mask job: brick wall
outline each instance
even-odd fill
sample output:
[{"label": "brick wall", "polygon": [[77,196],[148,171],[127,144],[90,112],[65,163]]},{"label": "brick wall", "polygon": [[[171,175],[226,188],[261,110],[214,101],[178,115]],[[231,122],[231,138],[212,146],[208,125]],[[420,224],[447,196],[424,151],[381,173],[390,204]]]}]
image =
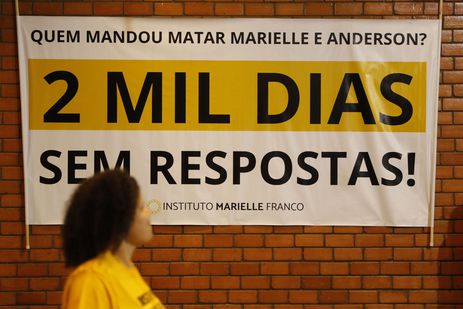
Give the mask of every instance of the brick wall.
[{"label": "brick wall", "polygon": [[[383,309],[463,308],[463,29],[463,1],[445,1],[442,46],[436,196],[435,247],[428,248],[428,228],[277,226],[154,226],[155,236],[149,245],[136,251],[136,261],[142,273],[169,309],[310,309],[314,308]],[[13,0],[1,0],[0,37],[0,307],[29,308],[58,308],[67,270],[63,267],[59,226],[31,226],[31,250],[25,250],[24,206],[16,34]],[[152,15],[296,17],[303,18],[325,17],[332,18],[436,18],[438,14],[438,1],[313,0],[309,1],[279,0],[168,0],[164,1],[56,0],[20,0],[20,10],[22,15]]]}]

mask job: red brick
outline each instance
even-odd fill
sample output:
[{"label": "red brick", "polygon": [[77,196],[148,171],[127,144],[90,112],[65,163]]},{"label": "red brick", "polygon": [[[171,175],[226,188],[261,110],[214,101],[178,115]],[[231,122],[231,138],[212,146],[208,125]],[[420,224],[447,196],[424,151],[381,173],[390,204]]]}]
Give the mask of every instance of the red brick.
[{"label": "red brick", "polygon": [[328,247],[353,247],[354,243],[354,239],[352,235],[326,235],[325,240],[325,245]]},{"label": "red brick", "polygon": [[229,268],[230,268],[229,264],[227,263],[201,263],[200,268],[200,274],[203,275],[228,275],[230,272]]},{"label": "red brick", "polygon": [[175,262],[170,264],[170,274],[173,275],[198,275],[199,273],[199,264],[190,262],[189,263],[185,262]]},{"label": "red brick", "polygon": [[[226,303],[227,301],[227,292],[225,291],[214,291],[210,290],[212,291],[200,291],[199,294],[199,302],[204,303],[215,303],[213,304],[222,303]],[[205,307],[208,308],[210,307]],[[233,307],[228,307],[231,308]]]},{"label": "red brick", "polygon": [[416,15],[423,14],[423,10],[424,8],[423,3],[407,2],[403,3],[395,3],[394,6],[394,12],[399,15]]},{"label": "red brick", "polygon": [[352,262],[350,265],[350,271],[352,275],[376,275],[380,273],[380,266],[379,262]]},{"label": "red brick", "polygon": [[241,263],[232,263],[231,266],[231,274],[234,275],[255,275],[259,274],[260,268],[260,266],[258,262],[245,262]]},{"label": "red brick", "polygon": [[144,263],[139,266],[140,273],[141,272],[144,276],[153,275],[160,276],[169,274],[169,264],[167,263]]},{"label": "red brick", "polygon": [[229,293],[229,302],[232,303],[256,303],[257,301],[257,291],[251,290],[231,290]]},{"label": "red brick", "polygon": [[423,276],[423,289],[448,289],[452,288],[452,277],[450,276],[445,276],[438,275],[434,276]]},{"label": "red brick", "polygon": [[426,291],[422,290],[420,291],[410,291],[409,296],[410,302],[413,303],[436,303],[438,299],[437,291]]},{"label": "red brick", "polygon": [[30,257],[31,261],[50,261],[50,262],[59,260],[60,252],[60,250],[56,249],[31,249],[30,252]]},{"label": "red brick", "polygon": [[396,289],[421,289],[422,287],[422,281],[421,277],[407,276],[402,276],[398,277],[394,277],[393,280],[393,288]]},{"label": "red brick", "polygon": [[296,303],[308,304],[311,303],[317,303],[318,299],[318,295],[317,291],[301,290],[290,290],[289,293],[289,302],[293,304]]},{"label": "red brick", "polygon": [[210,249],[185,249],[183,250],[183,254],[182,256],[184,261],[210,261],[212,258],[212,250]]},{"label": "red brick", "polygon": [[0,166],[14,166],[18,165],[19,159],[19,155],[15,153],[0,153]]},{"label": "red brick", "polygon": [[242,3],[216,3],[215,6],[215,15],[233,16],[237,16],[244,15],[244,4]]},{"label": "red brick", "polygon": [[[453,174],[454,168],[450,166],[437,166],[436,171],[436,178],[441,179],[449,179],[454,177],[454,172]],[[458,178],[457,176],[456,178]]]},{"label": "red brick", "polygon": [[154,235],[151,240],[145,247],[153,247],[157,248],[162,247],[172,247],[173,245],[173,237],[170,235]]},{"label": "red brick", "polygon": [[[445,275],[462,275],[463,273],[463,262],[442,262],[441,267],[441,273]],[[437,266],[437,263],[433,264],[433,265]]]},{"label": "red brick", "polygon": [[295,236],[295,245],[299,247],[299,246],[304,247],[322,247],[323,245],[323,235],[315,234],[301,234]]},{"label": "red brick", "polygon": [[330,289],[332,285],[332,281],[330,277],[328,276],[309,276],[307,277],[302,277],[301,280],[301,285],[302,289],[306,289],[310,290],[315,289]]},{"label": "red brick", "polygon": [[463,192],[463,180],[460,179],[456,180],[453,179],[449,180],[444,180],[443,183],[443,192]]},{"label": "red brick", "polygon": [[334,233],[345,234],[356,234],[363,233],[363,227],[357,226],[335,226],[333,227],[333,231]]},{"label": "red brick", "polygon": [[236,276],[212,276],[211,279],[212,288],[213,290],[218,289],[239,289],[240,287],[240,278]]},{"label": "red brick", "polygon": [[164,249],[158,248],[158,249],[152,251],[152,260],[155,261],[180,261],[182,257],[182,253],[180,249]]},{"label": "red brick", "polygon": [[18,208],[0,208],[0,219],[1,217],[3,221],[19,221],[24,219],[23,210]]},{"label": "red brick", "polygon": [[243,256],[244,260],[249,261],[253,261],[257,260],[262,261],[267,261],[272,259],[272,249],[266,248],[247,248],[243,249]]},{"label": "red brick", "polygon": [[305,226],[304,229],[304,233],[308,233],[323,234],[328,234],[333,232],[333,227],[327,226]]},{"label": "red brick", "polygon": [[421,260],[423,256],[423,250],[420,248],[395,248],[394,251],[393,256],[394,254],[394,260],[398,261],[399,260]]},{"label": "red brick", "polygon": [[337,276],[332,278],[332,285],[333,289],[360,289],[362,284],[361,283],[361,277],[359,276]]},{"label": "red brick", "polygon": [[175,235],[174,238],[174,246],[177,247],[202,247],[203,245],[203,237],[200,235]]},{"label": "red brick", "polygon": [[[453,85],[453,95],[457,97],[463,97],[463,85]],[[462,32],[463,34],[463,31]]]},{"label": "red brick", "polygon": [[28,285],[28,280],[23,278],[0,278],[0,285],[2,289],[2,292],[9,291],[22,291],[27,289]]},{"label": "red brick", "polygon": [[320,274],[325,275],[345,275],[349,273],[349,263],[345,262],[324,262],[320,263]]},{"label": "red brick", "polygon": [[61,283],[59,278],[34,278],[30,279],[30,286],[31,290],[38,291],[50,291],[57,290],[61,287],[60,286]]},{"label": "red brick", "polygon": [[16,248],[17,249],[21,247],[22,246],[21,237],[19,236],[1,236],[0,234],[0,248],[5,249],[12,249]]},{"label": "red brick", "polygon": [[427,275],[438,274],[439,272],[439,264],[436,262],[414,262],[412,263],[411,264],[411,274],[418,275]]},{"label": "red brick", "polygon": [[13,264],[2,264],[0,268],[0,277],[16,277],[17,275],[17,265]]},{"label": "red brick", "polygon": [[303,233],[304,229],[304,227],[302,226],[274,226],[273,229],[273,233],[276,234],[294,234]]},{"label": "red brick", "polygon": [[444,16],[444,18],[443,27],[446,29],[462,29],[463,27],[463,16]]},{"label": "red brick", "polygon": [[62,291],[48,291],[47,294],[47,305],[61,305],[62,297]]},{"label": "red brick", "polygon": [[16,293],[12,292],[0,292],[0,306],[13,305],[17,304],[16,303]]},{"label": "red brick", "polygon": [[[372,303],[378,304],[378,291],[370,290],[351,290],[349,293],[349,297],[350,303],[361,303],[365,304]],[[379,307],[374,307],[377,308]]]},{"label": "red brick", "polygon": [[321,290],[320,293],[319,299],[321,303],[332,303],[330,304],[337,303],[346,303],[348,299],[348,292],[346,291],[337,291],[333,290],[329,291]]},{"label": "red brick", "polygon": [[[441,164],[444,165],[463,165],[463,154],[459,153],[442,153],[440,154],[441,160]],[[457,129],[463,129],[463,125],[461,128],[458,126],[457,125]]]},{"label": "red brick", "polygon": [[272,281],[271,285],[273,289],[299,289],[301,286],[301,282],[300,277],[294,276],[274,276],[273,278],[272,276]]},{"label": "red brick", "polygon": [[459,125],[463,124],[463,112],[453,112],[454,116],[453,121],[454,119],[454,124],[458,124]]},{"label": "red brick", "polygon": [[275,6],[275,15],[278,16],[294,16],[303,15],[304,13],[304,4],[302,3],[276,3]]},{"label": "red brick", "polygon": [[382,261],[391,260],[392,258],[392,248],[365,248],[364,255],[365,256],[365,260]]},{"label": "red brick", "polygon": [[444,98],[443,101],[443,110],[450,111],[462,111],[463,109],[463,98]]},{"label": "red brick", "polygon": [[229,248],[225,248],[223,249],[213,249],[213,260],[216,261],[241,261],[243,258],[243,254],[241,249],[233,248],[227,249]]},{"label": "red brick", "polygon": [[62,231],[61,226],[43,225],[33,225],[35,226],[31,226],[31,234],[38,235],[61,235]]},{"label": "red brick", "polygon": [[264,243],[264,239],[262,235],[249,235],[243,234],[245,235],[235,235],[234,238],[234,246],[237,247],[262,247]]},{"label": "red brick", "polygon": [[399,275],[403,275],[410,274],[410,263],[408,262],[382,262],[381,265],[381,274]]},{"label": "red brick", "polygon": [[393,7],[392,3],[365,3],[364,8],[365,14],[368,15],[391,15],[392,11],[393,11]]},{"label": "red brick", "polygon": [[241,277],[241,288],[244,289],[269,289],[270,287],[270,277],[268,276],[245,276]]},{"label": "red brick", "polygon": [[334,7],[335,15],[349,15],[353,16],[360,15],[363,13],[363,4],[361,3],[335,3],[335,9]]},{"label": "red brick", "polygon": [[[151,255],[151,250],[149,249],[143,248],[139,248],[135,250],[133,255],[132,257],[133,261],[138,262],[149,261],[158,259],[167,258],[164,256],[159,255],[161,254],[156,254],[156,258]],[[162,253],[166,253],[166,249],[165,251],[164,249]]]},{"label": "red brick", "polygon": [[206,16],[213,15],[214,13],[214,7],[212,3],[202,3],[198,2],[196,3],[185,3],[184,6],[184,14],[187,15]]},{"label": "red brick", "polygon": [[5,194],[3,193],[11,194],[9,193],[13,194],[20,193],[21,191],[21,183],[22,182],[13,180],[11,181],[0,181],[0,194]]},{"label": "red brick", "polygon": [[294,236],[292,235],[266,235],[265,238],[265,246],[268,247],[290,247],[294,246]]},{"label": "red brick", "polygon": [[245,15],[252,16],[269,16],[274,15],[274,5],[271,3],[245,3]]},{"label": "red brick", "polygon": [[306,2],[305,5],[305,15],[318,16],[329,15],[327,16],[333,15],[333,4],[331,3],[314,3]]},{"label": "red brick", "polygon": [[289,264],[290,270],[290,274],[297,275],[310,275],[319,274],[319,264],[315,262],[292,262]]},{"label": "red brick", "polygon": [[0,125],[0,138],[19,138],[20,136],[20,131],[18,126],[14,125]]},{"label": "red brick", "polygon": [[204,247],[232,247],[233,245],[233,236],[231,235],[205,235],[204,238]]},{"label": "red brick", "polygon": [[8,152],[21,152],[22,150],[22,144],[20,139],[10,138],[12,139],[4,139],[3,142],[3,151]]},{"label": "red brick", "polygon": [[407,292],[401,291],[380,291],[379,294],[379,302],[382,303],[403,303],[407,302]]},{"label": "red brick", "polygon": [[220,225],[218,226],[214,226],[213,229],[213,233],[218,234],[239,234],[243,233],[243,226],[235,225]]},{"label": "red brick", "polygon": [[98,2],[93,4],[93,10],[95,15],[122,15],[123,13],[123,4],[121,3],[98,3]]},{"label": "red brick", "polygon": [[192,303],[196,303],[198,298],[198,292],[194,291],[177,291],[173,290],[168,292],[168,302],[174,304],[179,303],[177,304]]},{"label": "red brick", "polygon": [[300,248],[275,248],[273,251],[273,259],[278,261],[283,260],[301,260],[302,258],[302,249]]},{"label": "red brick", "polygon": [[181,288],[184,289],[210,289],[211,285],[211,280],[209,277],[201,276],[193,276],[189,277],[183,277],[181,280]]},{"label": "red brick", "polygon": [[283,262],[262,262],[261,267],[261,274],[274,275],[285,275],[289,273],[289,263]]},{"label": "red brick", "polygon": [[38,235],[31,235],[30,238],[30,244],[31,248],[52,248],[53,243],[53,239],[52,236]]},{"label": "red brick", "polygon": [[455,140],[451,139],[439,139],[437,142],[437,151],[440,152],[448,152],[455,151],[456,149]]},{"label": "red brick", "polygon": [[180,226],[161,225],[160,225],[155,225],[153,228],[154,235],[155,234],[178,234],[182,233],[182,227]]},{"label": "red brick", "polygon": [[63,4],[61,3],[54,3],[38,2],[34,2],[33,5],[33,10],[36,15],[61,15],[63,11]]},{"label": "red brick", "polygon": [[64,15],[80,15],[78,16],[92,15],[92,3],[72,2],[68,3],[64,3],[63,9]]},{"label": "red brick", "polygon": [[288,291],[276,290],[260,290],[262,291],[258,291],[258,299],[259,303],[274,303],[272,304],[279,303],[287,303],[288,301],[289,295]]},{"label": "red brick", "polygon": [[16,295],[17,304],[38,305],[47,303],[46,302],[46,293],[44,292],[21,292]]},{"label": "red brick", "polygon": [[338,261],[343,260],[341,261],[356,260],[361,260],[363,255],[362,253],[362,249],[358,248],[335,248],[334,251],[334,259]]},{"label": "red brick", "polygon": [[129,3],[125,2],[124,5],[124,14],[134,16],[148,15],[152,15],[153,13],[153,4],[151,3]]},{"label": "red brick", "polygon": [[159,3],[154,3],[154,14],[157,15],[174,16],[183,15],[183,3],[176,3],[163,2]]},{"label": "red brick", "polygon": [[389,247],[408,247],[413,246],[414,242],[414,236],[412,235],[403,235],[393,234],[391,235],[386,235],[385,240],[385,245]]},{"label": "red brick", "polygon": [[0,231],[2,235],[21,235],[25,233],[25,225],[21,222],[0,222]]},{"label": "red brick", "polygon": [[305,248],[304,251],[304,259],[307,260],[325,260],[325,261],[334,259],[333,258],[333,249],[331,248]]}]

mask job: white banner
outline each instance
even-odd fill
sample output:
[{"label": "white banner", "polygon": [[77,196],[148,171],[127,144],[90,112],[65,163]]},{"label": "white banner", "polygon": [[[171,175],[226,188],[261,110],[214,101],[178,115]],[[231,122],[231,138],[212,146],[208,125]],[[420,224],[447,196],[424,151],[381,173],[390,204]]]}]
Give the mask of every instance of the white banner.
[{"label": "white banner", "polygon": [[71,192],[82,179],[105,168],[124,167],[139,181],[145,198],[155,214],[152,219],[153,224],[277,225],[429,226],[433,220],[439,57],[439,20],[349,20],[138,18],[19,16],[18,25],[25,178],[26,220],[28,224],[60,224]]}]

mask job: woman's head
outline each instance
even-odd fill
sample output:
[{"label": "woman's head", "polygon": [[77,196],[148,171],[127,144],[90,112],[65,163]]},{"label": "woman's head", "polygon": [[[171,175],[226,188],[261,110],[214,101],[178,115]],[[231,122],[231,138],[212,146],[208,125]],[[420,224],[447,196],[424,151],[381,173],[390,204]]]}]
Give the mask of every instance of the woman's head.
[{"label": "woman's head", "polygon": [[73,193],[66,213],[63,231],[63,242],[65,259],[68,266],[76,266],[108,250],[115,250],[128,236],[141,203],[140,190],[136,180],[127,173],[121,170],[110,170],[98,173],[82,182]]}]

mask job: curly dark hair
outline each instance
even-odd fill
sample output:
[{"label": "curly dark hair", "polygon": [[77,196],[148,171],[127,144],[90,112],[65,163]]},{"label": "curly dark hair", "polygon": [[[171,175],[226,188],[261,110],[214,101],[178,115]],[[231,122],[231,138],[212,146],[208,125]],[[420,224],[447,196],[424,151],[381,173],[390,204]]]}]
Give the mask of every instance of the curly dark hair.
[{"label": "curly dark hair", "polygon": [[108,170],[96,174],[82,182],[72,194],[65,217],[63,231],[63,244],[66,266],[71,267],[77,266],[108,250],[115,250],[127,235],[134,218],[140,191],[137,181],[123,170]]}]

